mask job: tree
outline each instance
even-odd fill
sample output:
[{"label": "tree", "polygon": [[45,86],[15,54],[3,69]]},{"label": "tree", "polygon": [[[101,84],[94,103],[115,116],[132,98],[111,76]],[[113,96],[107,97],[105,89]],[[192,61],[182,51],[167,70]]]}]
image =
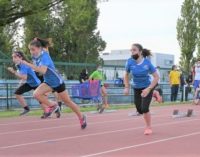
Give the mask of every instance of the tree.
[{"label": "tree", "polygon": [[29,0],[15,0],[11,1],[5,0],[1,0],[0,3],[0,16],[1,14],[0,21],[0,26],[4,26],[10,24],[23,17],[29,16],[37,13],[40,12],[48,10],[58,4],[62,2],[64,0],[53,0],[49,1],[43,0],[35,0],[37,1]]},{"label": "tree", "polygon": [[197,57],[200,58],[200,0],[197,0],[196,4],[197,10],[197,36],[198,34],[197,39]]},{"label": "tree", "polygon": [[179,43],[181,50],[180,64],[184,70],[188,73],[189,72],[193,56],[194,50],[195,52],[197,37],[197,27],[196,12],[196,8],[195,1],[193,0],[185,0],[183,3],[181,11],[181,16],[182,17],[178,18],[177,25],[177,39]]},{"label": "tree", "polygon": [[25,47],[30,41],[30,40],[37,36],[43,38],[52,38],[54,45],[52,49],[50,49],[51,54],[54,60],[71,62],[96,63],[99,61],[99,52],[104,50],[106,43],[102,39],[99,31],[96,31],[97,26],[97,22],[99,11],[97,8],[97,4],[96,0],[64,0],[61,5],[57,5],[46,11],[26,17],[25,20]]},{"label": "tree", "polygon": [[10,29],[8,28],[12,26],[8,26],[4,27],[0,27],[0,49],[1,53],[0,58],[3,59],[1,58],[3,54],[4,58],[8,58],[5,56],[9,56],[12,52],[13,47],[14,43],[12,39],[13,38],[13,34],[12,33],[14,32],[9,31]]}]

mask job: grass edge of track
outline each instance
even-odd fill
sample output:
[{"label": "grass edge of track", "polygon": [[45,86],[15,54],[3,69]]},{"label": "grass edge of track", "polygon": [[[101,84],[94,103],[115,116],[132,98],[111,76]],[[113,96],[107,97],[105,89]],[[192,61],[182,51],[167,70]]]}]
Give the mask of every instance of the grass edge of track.
[{"label": "grass edge of track", "polygon": [[[20,110],[19,109],[15,110],[13,109],[11,110],[1,110],[0,113],[0,118],[1,118],[18,117],[20,112]],[[122,110],[134,108],[135,106],[131,104],[125,104],[127,105],[123,104],[125,105],[111,105],[109,109],[114,110]],[[161,106],[178,105],[187,104],[191,104],[191,102],[176,102],[174,103],[170,102],[166,102],[161,104],[155,103],[151,105],[154,106]],[[95,111],[96,109],[96,107],[94,106],[87,106],[83,107],[80,107],[81,112],[86,112]],[[42,110],[40,109],[32,109],[30,113],[27,115],[32,116],[38,116],[42,115]],[[62,113],[70,113],[72,112],[71,109],[67,108],[64,108],[62,111]]]}]

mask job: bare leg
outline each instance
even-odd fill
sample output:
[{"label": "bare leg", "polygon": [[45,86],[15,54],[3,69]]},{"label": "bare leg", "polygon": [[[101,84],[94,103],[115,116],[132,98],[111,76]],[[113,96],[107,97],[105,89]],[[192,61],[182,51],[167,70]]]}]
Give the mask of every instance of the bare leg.
[{"label": "bare leg", "polygon": [[146,128],[150,128],[151,130],[151,115],[149,111],[148,113],[144,113],[143,116],[146,124]]},{"label": "bare leg", "polygon": [[48,98],[45,94],[52,91],[52,90],[47,84],[43,83],[34,91],[33,96],[40,102],[42,103],[40,104],[44,104],[49,107],[51,106],[55,106],[48,100]]},{"label": "bare leg", "polygon": [[21,95],[16,95],[17,100],[18,100],[22,107],[24,107],[28,106],[23,96]]},{"label": "bare leg", "polygon": [[101,89],[103,101],[103,103],[107,109],[109,107],[107,99],[107,92],[105,87],[103,86],[102,85]]},{"label": "bare leg", "polygon": [[78,106],[76,106],[78,105],[74,103],[71,99],[66,91],[62,91],[64,92],[58,93],[58,95],[60,98],[65,104],[66,105],[72,109],[77,115],[79,118],[80,120],[83,116],[82,113],[80,111]]}]

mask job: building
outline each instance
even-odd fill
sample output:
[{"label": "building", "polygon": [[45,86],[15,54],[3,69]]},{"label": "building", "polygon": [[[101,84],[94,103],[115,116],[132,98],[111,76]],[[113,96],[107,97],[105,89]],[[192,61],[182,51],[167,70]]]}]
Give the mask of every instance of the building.
[{"label": "building", "polygon": [[[99,56],[103,59],[105,67],[107,68],[104,68],[106,77],[109,79],[114,79],[117,77],[123,77],[124,72],[124,69],[120,68],[119,67],[117,71],[117,65],[118,66],[124,67],[126,62],[129,57],[130,59],[131,54],[130,50],[126,49],[122,50],[112,50],[109,54],[108,52],[104,53],[103,53]],[[174,55],[172,54],[158,53],[156,51],[150,59],[152,63],[156,66],[160,66],[161,69],[160,72],[161,81],[164,82],[168,81],[168,73],[174,63]],[[108,65],[116,66],[116,68],[114,70],[110,67],[111,68],[107,67]]]}]

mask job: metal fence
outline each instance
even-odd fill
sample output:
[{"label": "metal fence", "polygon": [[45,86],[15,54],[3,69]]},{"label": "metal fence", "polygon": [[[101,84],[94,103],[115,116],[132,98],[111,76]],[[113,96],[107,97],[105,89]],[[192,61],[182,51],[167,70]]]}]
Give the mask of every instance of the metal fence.
[{"label": "metal fence", "polygon": [[[0,82],[0,110],[11,109],[15,109],[21,107],[15,97],[14,93],[19,84],[17,80],[13,81],[8,81]],[[107,91],[109,104],[134,104],[133,101],[134,103],[133,89],[130,89],[130,94],[129,96],[125,96],[123,93],[124,87],[116,86],[115,85],[113,81],[107,81],[106,84],[108,84]],[[24,96],[26,100],[28,105],[33,108],[36,108],[40,107],[39,103],[33,97],[32,90],[31,92],[25,93]],[[162,83],[160,86],[163,91],[163,97],[164,101],[170,101],[170,97],[171,93],[169,84],[165,83]],[[71,89],[72,85],[79,83],[78,81],[65,81],[68,92],[71,96]],[[74,99],[74,100],[77,104],[81,104],[83,102],[79,99]],[[190,93],[188,98],[190,98],[187,100],[191,100],[194,94]],[[179,102],[181,99],[181,92],[179,92],[178,97]],[[50,99],[54,99],[54,95],[50,95]]]},{"label": "metal fence", "polygon": [[[87,69],[88,73],[91,74],[96,68],[96,64],[82,63],[73,63],[59,62],[55,62],[56,69],[60,72],[65,80],[78,80],[80,74],[83,69]],[[104,66],[103,67],[103,72],[107,80],[113,80],[119,77],[123,77],[122,76],[124,72],[124,66],[118,66],[106,65]],[[14,65],[11,60],[7,59],[0,59],[0,80],[11,80],[16,79],[14,75],[7,71],[7,67],[12,66],[14,67]]]}]

